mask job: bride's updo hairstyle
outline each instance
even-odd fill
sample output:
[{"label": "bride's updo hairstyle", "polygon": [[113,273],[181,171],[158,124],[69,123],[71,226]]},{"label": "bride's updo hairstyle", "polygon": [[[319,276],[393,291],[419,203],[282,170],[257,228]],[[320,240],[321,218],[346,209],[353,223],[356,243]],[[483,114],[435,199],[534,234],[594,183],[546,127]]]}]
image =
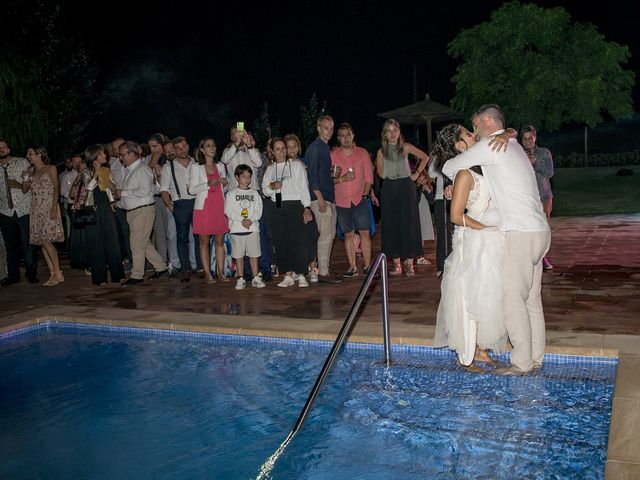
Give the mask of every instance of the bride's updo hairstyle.
[{"label": "bride's updo hairstyle", "polygon": [[458,124],[449,124],[439,131],[431,151],[430,156],[436,159],[435,167],[440,173],[444,165],[447,161],[460,153],[462,153],[455,148],[455,143],[460,140],[462,129],[462,125]]},{"label": "bride's updo hairstyle", "polygon": [[[447,161],[456,156],[462,152],[455,147],[455,144],[462,139],[462,135],[464,127],[459,124],[449,124],[439,131],[434,144],[432,148],[430,156],[435,159],[435,167],[438,172],[442,172],[442,168]],[[482,175],[482,169],[478,166],[474,166],[469,169],[481,175]]]}]

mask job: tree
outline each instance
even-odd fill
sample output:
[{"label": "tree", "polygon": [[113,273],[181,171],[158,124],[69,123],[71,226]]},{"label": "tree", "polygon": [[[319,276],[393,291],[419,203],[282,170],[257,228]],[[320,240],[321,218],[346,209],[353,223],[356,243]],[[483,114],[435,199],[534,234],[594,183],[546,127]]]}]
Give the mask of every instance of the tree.
[{"label": "tree", "polygon": [[279,120],[275,125],[271,125],[268,102],[265,101],[261,115],[254,123],[255,124],[253,135],[257,145],[261,148],[265,148],[269,140],[274,137],[279,136],[280,124]]},{"label": "tree", "polygon": [[634,72],[623,69],[630,56],[628,47],[607,41],[592,24],[572,23],[569,15],[563,7],[545,9],[532,4],[522,4],[516,1],[507,3],[491,14],[491,20],[461,32],[449,45],[449,54],[454,58],[464,59],[453,79],[456,86],[456,94],[452,102],[454,108],[469,115],[482,104],[498,103],[506,113],[510,125],[519,126],[530,123],[548,130],[557,130],[563,123],[578,122],[593,127],[602,122],[605,112],[616,119],[631,115],[633,111],[631,93],[635,80]]},{"label": "tree", "polygon": [[38,87],[38,72],[34,67],[4,51],[0,56],[0,138],[4,139],[16,153],[21,152],[30,144],[38,144],[47,145],[49,140],[47,115],[43,108],[42,94]]},{"label": "tree", "polygon": [[95,90],[97,71],[93,66],[86,47],[70,33],[62,17],[61,8],[58,4],[41,0],[10,0],[3,8],[3,35],[0,41],[0,92],[2,96],[0,103],[0,136],[6,136],[16,153],[23,151],[28,145],[36,143],[46,145],[52,157],[70,153],[80,146],[85,128],[93,114],[97,113]]},{"label": "tree", "polygon": [[300,106],[301,129],[300,138],[303,148],[310,144],[314,140],[317,135],[316,123],[318,117],[326,112],[326,101],[323,101],[321,105],[316,94],[313,93],[307,106],[303,105]]}]

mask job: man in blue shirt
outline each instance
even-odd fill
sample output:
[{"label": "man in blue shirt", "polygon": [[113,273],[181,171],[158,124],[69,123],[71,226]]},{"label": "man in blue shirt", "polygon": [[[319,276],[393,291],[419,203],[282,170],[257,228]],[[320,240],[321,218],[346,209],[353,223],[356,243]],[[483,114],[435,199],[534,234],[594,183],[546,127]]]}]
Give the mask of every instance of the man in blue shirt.
[{"label": "man in blue shirt", "polygon": [[329,267],[332,247],[336,231],[336,224],[337,216],[335,204],[335,194],[333,178],[331,174],[331,163],[330,150],[328,143],[333,134],[334,122],[329,115],[321,115],[317,120],[318,137],[306,148],[305,157],[311,200],[311,209],[313,213],[318,227],[319,235],[317,246],[317,253],[319,280],[330,283],[338,283],[343,281],[330,274]]}]

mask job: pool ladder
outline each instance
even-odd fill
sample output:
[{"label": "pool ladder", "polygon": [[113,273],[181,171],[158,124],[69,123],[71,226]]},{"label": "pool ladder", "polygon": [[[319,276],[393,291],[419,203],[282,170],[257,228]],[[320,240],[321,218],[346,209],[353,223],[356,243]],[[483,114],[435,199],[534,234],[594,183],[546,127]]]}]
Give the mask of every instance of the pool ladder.
[{"label": "pool ladder", "polygon": [[329,371],[334,363],[338,353],[346,338],[354,322],[363,300],[378,270],[380,270],[380,274],[382,290],[382,311],[384,346],[384,356],[386,365],[390,367],[391,361],[389,323],[388,292],[388,269],[385,254],[380,253],[374,261],[366,277],[343,325],[305,404],[290,434],[291,439],[296,434],[304,423],[322,385]]},{"label": "pool ladder", "polygon": [[270,478],[270,474],[277,460],[300,429],[307,417],[322,385],[329,371],[333,365],[339,351],[352,327],[363,300],[379,269],[382,289],[382,312],[385,362],[388,367],[391,363],[388,298],[388,269],[385,255],[381,252],[375,259],[346,318],[317,379],[293,428],[286,438],[278,448],[262,465],[256,480],[264,480]]}]

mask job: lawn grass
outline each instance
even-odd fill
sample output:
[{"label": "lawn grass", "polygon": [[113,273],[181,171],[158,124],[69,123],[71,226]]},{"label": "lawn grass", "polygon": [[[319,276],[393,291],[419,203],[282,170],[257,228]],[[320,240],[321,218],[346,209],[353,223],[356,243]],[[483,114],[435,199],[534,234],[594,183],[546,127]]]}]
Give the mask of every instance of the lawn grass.
[{"label": "lawn grass", "polygon": [[640,212],[640,165],[623,167],[634,171],[633,175],[626,177],[615,176],[616,172],[622,167],[618,166],[614,167],[564,168],[556,169],[553,181],[554,189],[553,216],[567,216],[618,213],[635,213]]}]

